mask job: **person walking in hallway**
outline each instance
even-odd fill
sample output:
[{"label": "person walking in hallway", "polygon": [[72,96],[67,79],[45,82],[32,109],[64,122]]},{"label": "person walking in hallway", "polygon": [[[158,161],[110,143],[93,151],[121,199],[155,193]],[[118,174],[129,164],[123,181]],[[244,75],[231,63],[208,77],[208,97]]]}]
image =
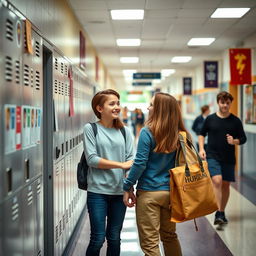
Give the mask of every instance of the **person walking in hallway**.
[{"label": "person walking in hallway", "polygon": [[[152,98],[149,108],[149,117],[145,127],[142,128],[139,138],[136,156],[134,162],[128,176],[124,181],[123,189],[125,190],[123,199],[125,204],[129,207],[136,205],[136,218],[138,229],[140,245],[146,256],[160,256],[159,243],[159,235],[163,243],[164,251],[166,256],[182,256],[180,244],[176,232],[176,224],[170,221],[171,214],[170,207],[170,179],[169,170],[175,166],[175,159],[178,142],[178,137],[179,131],[186,131],[182,119],[179,105],[175,98],[168,94],[164,93],[158,93]],[[136,198],[133,192],[133,187],[138,180],[137,187]]]},{"label": "person walking in hallway", "polygon": [[92,100],[92,109],[99,120],[96,124],[97,132],[95,137],[93,129],[89,123],[84,126],[84,150],[87,163],[89,167],[87,181],[88,181],[87,206],[89,215],[91,232],[90,237],[90,241],[86,252],[86,256],[99,256],[106,237],[107,241],[107,256],[120,256],[120,235],[126,211],[126,207],[123,202],[123,179],[126,175],[127,170],[131,168],[133,156],[133,141],[132,136],[128,128],[124,126],[119,117],[120,109],[119,95],[115,90],[108,89],[97,93]]},{"label": "person walking in hallway", "polygon": [[[210,110],[209,105],[205,105],[201,107],[201,115],[197,116],[193,123],[192,128],[192,129],[196,134],[198,137],[200,134],[200,132],[202,128],[204,122],[206,118],[210,113]],[[197,141],[197,148],[199,151],[199,145]],[[204,147],[206,149],[207,144],[205,144]]]},{"label": "person walking in hallway", "polygon": [[[230,108],[234,97],[229,93],[224,91],[217,94],[217,103],[219,108],[217,112],[208,116],[204,123],[199,136],[199,154],[203,159],[207,158],[208,166],[211,175],[219,209],[216,213],[215,216],[214,224],[227,224],[228,220],[225,215],[225,208],[229,199],[230,187],[230,182],[235,182],[235,165],[236,161],[235,156],[235,145],[240,145],[246,143],[246,137],[241,120],[230,112]],[[206,153],[204,147],[204,139],[207,134],[208,136],[208,143]]]}]

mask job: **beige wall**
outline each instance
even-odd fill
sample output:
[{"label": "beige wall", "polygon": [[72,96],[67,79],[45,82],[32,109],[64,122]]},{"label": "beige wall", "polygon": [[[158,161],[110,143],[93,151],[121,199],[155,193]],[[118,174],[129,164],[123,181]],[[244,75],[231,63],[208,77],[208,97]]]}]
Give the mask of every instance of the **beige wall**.
[{"label": "beige wall", "polygon": [[[11,3],[39,29],[44,37],[52,44],[56,46],[63,54],[71,60],[73,64],[79,66],[79,31],[83,30],[86,40],[86,67],[85,72],[91,81],[95,83],[95,57],[97,54],[89,37],[83,29],[81,25],[78,21],[68,3],[64,0],[10,0]],[[99,80],[97,83],[99,88],[110,87],[115,88],[113,81],[109,75],[105,75],[106,69],[99,56]],[[106,84],[103,80],[107,80]]]}]

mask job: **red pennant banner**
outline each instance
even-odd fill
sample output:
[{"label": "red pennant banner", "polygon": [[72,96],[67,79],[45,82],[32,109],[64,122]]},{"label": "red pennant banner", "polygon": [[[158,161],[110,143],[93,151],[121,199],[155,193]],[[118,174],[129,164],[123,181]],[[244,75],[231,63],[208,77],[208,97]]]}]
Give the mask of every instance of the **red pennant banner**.
[{"label": "red pennant banner", "polygon": [[230,65],[231,81],[229,82],[233,85],[250,84],[251,84],[251,49],[242,48],[240,49],[229,49]]}]

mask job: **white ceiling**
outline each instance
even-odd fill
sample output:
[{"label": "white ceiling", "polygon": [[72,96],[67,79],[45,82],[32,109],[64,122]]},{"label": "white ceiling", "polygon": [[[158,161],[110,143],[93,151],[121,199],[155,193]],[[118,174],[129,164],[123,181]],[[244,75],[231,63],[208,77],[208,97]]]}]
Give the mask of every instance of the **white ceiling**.
[{"label": "white ceiling", "polygon": [[[176,68],[176,73],[172,76],[180,76],[188,74],[193,67],[197,66],[205,60],[216,60],[221,59],[221,53],[226,49],[243,45],[243,40],[256,32],[256,0],[68,0],[76,15],[88,34],[100,57],[106,66],[110,75],[112,76],[118,88],[122,89],[127,88],[132,83],[125,80],[122,71],[124,69],[135,69],[139,72],[159,72],[163,69]],[[112,9],[145,9],[144,20],[135,21],[111,20],[110,13]],[[227,19],[215,19],[209,18],[215,9],[221,7],[223,8],[248,7],[252,9],[240,19],[235,18]],[[187,42],[193,37],[215,37],[216,39],[210,46],[192,47],[188,47]],[[118,47],[115,40],[119,38],[141,38],[141,46],[135,47]],[[188,55],[193,57],[191,62],[183,64],[174,64],[170,61],[172,57],[177,55]],[[119,57],[139,56],[140,60],[138,64],[120,64]]]}]

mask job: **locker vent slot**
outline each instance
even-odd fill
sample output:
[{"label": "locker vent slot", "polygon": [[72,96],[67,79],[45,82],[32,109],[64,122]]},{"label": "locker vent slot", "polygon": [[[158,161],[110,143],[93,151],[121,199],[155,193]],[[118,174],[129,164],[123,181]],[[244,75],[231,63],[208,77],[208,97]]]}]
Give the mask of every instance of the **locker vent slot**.
[{"label": "locker vent slot", "polygon": [[6,22],[6,38],[11,41],[13,41],[13,22],[11,20],[7,19]]},{"label": "locker vent slot", "polygon": [[30,70],[30,86],[33,87],[34,87],[34,72],[32,67]]},{"label": "locker vent slot", "polygon": [[38,250],[37,256],[42,256],[41,252],[42,254],[41,249],[39,252]]},{"label": "locker vent slot", "polygon": [[38,71],[36,71],[36,85],[35,83],[36,87],[35,85],[36,90],[40,90],[40,72]]},{"label": "locker vent slot", "polygon": [[59,236],[63,235],[62,234],[62,220],[60,220],[59,223]]},{"label": "locker vent slot", "polygon": [[66,64],[65,67],[65,75],[68,76],[68,68]]},{"label": "locker vent slot", "polygon": [[68,223],[68,218],[69,214],[68,213],[68,209],[66,209],[65,218],[66,216],[66,223]]},{"label": "locker vent slot", "polygon": [[58,94],[58,82],[56,79],[54,82],[54,90],[55,94]]},{"label": "locker vent slot", "polygon": [[60,82],[59,83],[59,93],[60,95],[64,95],[64,84]]},{"label": "locker vent slot", "polygon": [[29,67],[26,63],[24,66],[24,75],[23,73],[24,79],[24,84],[25,86],[29,86],[29,74],[30,72]]},{"label": "locker vent slot", "polygon": [[37,194],[40,194],[41,192],[41,183],[39,181],[36,188],[37,192]]},{"label": "locker vent slot", "polygon": [[20,61],[17,60],[15,63],[15,82],[18,84],[20,84]]},{"label": "locker vent slot", "polygon": [[64,213],[62,221],[63,227],[63,232],[65,229],[65,215]]},{"label": "locker vent slot", "polygon": [[37,57],[40,57],[40,43],[37,41],[36,40],[35,47],[35,52]]},{"label": "locker vent slot", "polygon": [[12,221],[15,221],[19,216],[19,207],[18,203],[16,203],[12,205]]},{"label": "locker vent slot", "polygon": [[28,205],[31,205],[33,202],[33,193],[31,190],[27,195],[27,199]]},{"label": "locker vent slot", "polygon": [[55,70],[58,70],[58,60],[59,59],[55,58]]},{"label": "locker vent slot", "polygon": [[9,82],[12,82],[12,58],[8,56],[6,56],[5,61],[5,80]]},{"label": "locker vent slot", "polygon": [[55,237],[56,235],[55,240],[56,244],[58,241],[58,236],[59,238],[58,233],[58,224],[55,228],[55,234],[56,232]]},{"label": "locker vent slot", "polygon": [[61,61],[61,73],[64,74],[64,65]]}]

